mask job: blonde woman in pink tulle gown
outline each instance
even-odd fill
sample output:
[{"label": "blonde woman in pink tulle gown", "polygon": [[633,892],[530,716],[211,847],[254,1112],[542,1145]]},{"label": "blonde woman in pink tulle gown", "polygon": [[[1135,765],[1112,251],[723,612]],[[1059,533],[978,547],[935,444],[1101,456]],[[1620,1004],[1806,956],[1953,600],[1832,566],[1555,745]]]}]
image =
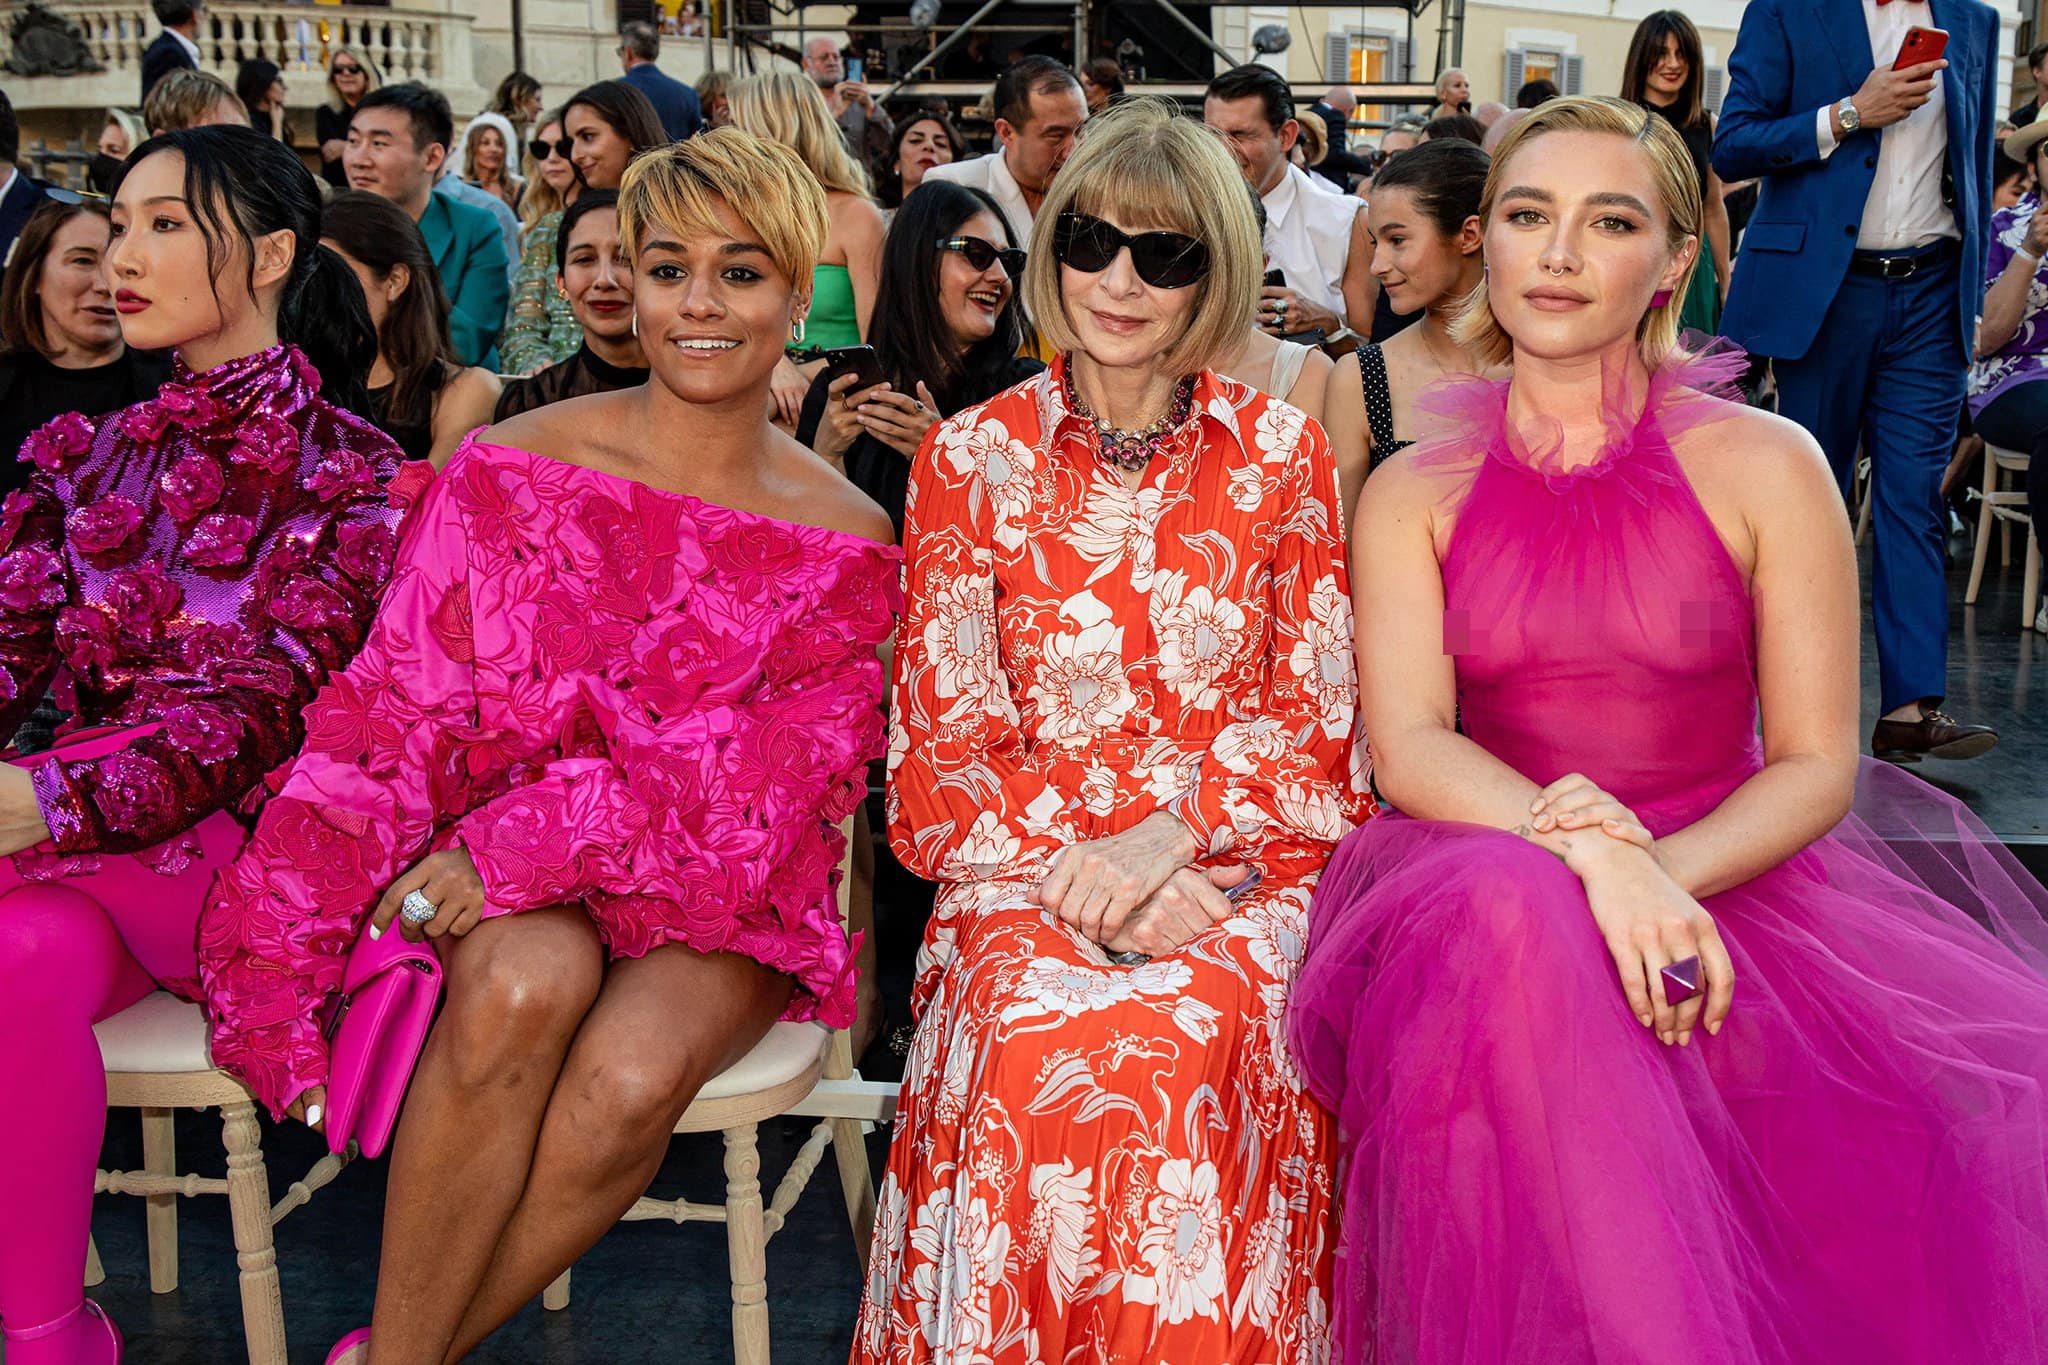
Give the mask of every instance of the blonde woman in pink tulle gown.
[{"label": "blonde woman in pink tulle gown", "polygon": [[[1339,1115],[1343,1206],[1334,1339],[1344,1362],[1755,1365],[2016,1365],[2048,1359],[2048,1004],[2042,891],[1954,800],[1858,753],[1858,588],[1846,514],[1821,453],[1793,424],[1698,391],[1740,372],[1740,357],[1701,360],[1673,348],[1675,322],[1699,245],[1698,179],[1666,122],[1615,100],[1547,103],[1514,130],[1494,163],[1482,207],[1488,280],[1460,323],[1468,343],[1512,378],[1454,381],[1429,396],[1438,431],[1368,479],[1353,530],[1363,710],[1389,812],[1347,837],[1317,887],[1308,950],[1290,1002],[1290,1039],[1310,1088]],[[1661,969],[1697,957],[1705,993],[1677,1003]]]},{"label": "blonde woman in pink tulle gown", "polygon": [[882,739],[878,648],[891,627],[900,559],[888,517],[814,456],[768,426],[770,375],[803,317],[826,218],[822,195],[795,154],[727,129],[642,158],[628,171],[619,202],[621,236],[634,261],[634,309],[652,375],[644,387],[567,401],[517,418],[465,441],[416,515],[377,623],[360,657],[310,708],[307,740],[242,858],[222,876],[201,931],[201,967],[215,1019],[214,1052],[270,1106],[318,1123],[328,1056],[315,1018],[358,931],[420,933],[394,916],[411,891],[424,896],[446,971],[446,1000],[413,1081],[394,1147],[373,1326],[339,1342],[330,1361],[459,1360],[595,1243],[653,1178],[675,1121],[705,1080],[747,1053],[778,1017],[852,1023],[854,968],[833,892],[841,835]]}]

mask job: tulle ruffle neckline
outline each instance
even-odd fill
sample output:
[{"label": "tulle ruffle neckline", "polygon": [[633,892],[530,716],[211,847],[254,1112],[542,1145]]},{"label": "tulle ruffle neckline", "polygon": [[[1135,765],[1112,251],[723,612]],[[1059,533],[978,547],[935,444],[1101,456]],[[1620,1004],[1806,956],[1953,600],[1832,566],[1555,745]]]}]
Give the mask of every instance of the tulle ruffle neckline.
[{"label": "tulle ruffle neckline", "polygon": [[1667,448],[1674,437],[1719,415],[1719,405],[1702,398],[1741,400],[1735,384],[1749,363],[1745,353],[1724,343],[1712,343],[1697,351],[1677,349],[1642,380],[1634,367],[1615,367],[1603,376],[1602,421],[1607,435],[1593,459],[1567,466],[1561,430],[1554,424],[1532,428],[1511,423],[1507,404],[1511,380],[1454,374],[1431,386],[1416,400],[1424,425],[1436,433],[1417,442],[1408,455],[1415,468],[1470,473],[1481,461],[1492,460],[1562,496],[1635,463],[1633,457],[1647,447]]}]

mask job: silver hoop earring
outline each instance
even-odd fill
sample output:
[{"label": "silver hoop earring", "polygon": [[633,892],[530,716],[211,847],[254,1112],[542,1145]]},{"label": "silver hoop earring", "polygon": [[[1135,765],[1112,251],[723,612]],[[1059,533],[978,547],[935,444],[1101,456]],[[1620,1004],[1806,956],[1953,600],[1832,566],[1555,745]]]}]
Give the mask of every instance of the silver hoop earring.
[{"label": "silver hoop earring", "polygon": [[806,333],[806,319],[800,318],[794,320],[791,330],[792,344],[801,345],[804,341]]},{"label": "silver hoop earring", "polygon": [[631,335],[637,338],[638,333],[637,320],[637,311],[631,315],[630,323]]}]

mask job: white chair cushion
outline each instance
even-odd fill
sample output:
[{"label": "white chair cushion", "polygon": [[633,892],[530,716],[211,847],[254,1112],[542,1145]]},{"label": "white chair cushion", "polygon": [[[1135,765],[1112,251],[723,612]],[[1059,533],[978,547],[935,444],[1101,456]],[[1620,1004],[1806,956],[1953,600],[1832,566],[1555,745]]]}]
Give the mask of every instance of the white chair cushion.
[{"label": "white chair cushion", "polygon": [[823,1027],[811,1022],[776,1022],[763,1040],[746,1057],[706,1083],[698,1093],[697,1100],[715,1100],[766,1090],[787,1083],[818,1063],[830,1035]]},{"label": "white chair cushion", "polygon": [[213,1070],[209,1054],[207,1025],[201,1007],[159,990],[94,1027],[106,1069],[109,1073],[201,1073]]}]

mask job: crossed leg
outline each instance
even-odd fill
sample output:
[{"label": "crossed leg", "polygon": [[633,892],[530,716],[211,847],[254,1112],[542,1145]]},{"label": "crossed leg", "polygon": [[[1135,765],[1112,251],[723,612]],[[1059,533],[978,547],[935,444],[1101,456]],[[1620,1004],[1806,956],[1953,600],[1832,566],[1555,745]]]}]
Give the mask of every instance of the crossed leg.
[{"label": "crossed leg", "polygon": [[401,1365],[460,1360],[592,1246],[645,1189],[660,1165],[672,1128],[704,1082],[745,1055],[764,1036],[790,998],[791,979],[743,956],[699,953],[675,943],[605,968],[595,930],[579,909],[561,908],[486,922],[447,955],[448,1001],[416,1076],[394,1152],[371,1348],[372,1365]]}]

